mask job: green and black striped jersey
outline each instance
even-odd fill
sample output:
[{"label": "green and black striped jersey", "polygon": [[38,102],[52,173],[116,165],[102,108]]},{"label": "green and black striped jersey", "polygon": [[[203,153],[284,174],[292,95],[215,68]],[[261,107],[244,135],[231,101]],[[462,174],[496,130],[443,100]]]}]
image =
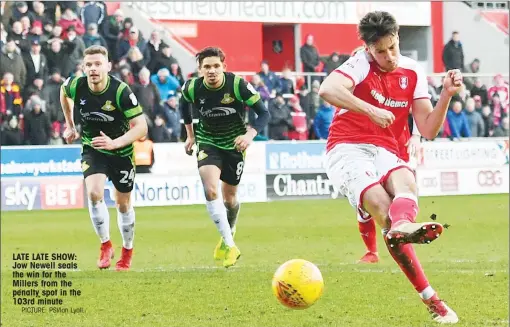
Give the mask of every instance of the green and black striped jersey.
[{"label": "green and black striped jersey", "polygon": [[[81,119],[82,133],[82,144],[85,146],[91,146],[91,142],[94,137],[99,136],[101,131],[113,139],[117,138],[125,134],[130,128],[129,120],[142,114],[142,109],[138,103],[137,99],[127,84],[110,75],[108,77],[108,83],[103,92],[95,93],[89,89],[86,76],[68,78],[62,86],[64,94],[74,102],[74,111],[79,113]],[[124,147],[112,151],[104,150],[96,150],[98,151],[123,157],[132,155],[133,151],[133,145],[131,144]]]},{"label": "green and black striped jersey", "polygon": [[185,84],[182,92],[184,100],[193,104],[199,114],[199,122],[195,131],[196,141],[199,144],[207,144],[215,146],[222,149],[231,150],[235,149],[234,140],[239,136],[245,134],[247,130],[245,122],[246,105],[251,106],[260,99],[260,95],[253,87],[242,78],[232,73],[225,72],[223,84],[219,88],[211,89],[206,85],[203,77],[188,80]]}]

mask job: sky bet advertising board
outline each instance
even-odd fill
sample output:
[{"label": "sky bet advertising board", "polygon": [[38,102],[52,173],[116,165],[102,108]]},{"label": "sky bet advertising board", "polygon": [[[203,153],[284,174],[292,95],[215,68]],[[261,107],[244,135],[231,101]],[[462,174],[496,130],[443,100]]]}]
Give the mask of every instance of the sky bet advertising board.
[{"label": "sky bet advertising board", "polygon": [[1,147],[1,167],[0,172],[2,178],[9,177],[34,177],[57,176],[77,176],[82,174],[81,169],[81,146],[69,145],[64,146],[57,146],[47,147],[43,146]]}]

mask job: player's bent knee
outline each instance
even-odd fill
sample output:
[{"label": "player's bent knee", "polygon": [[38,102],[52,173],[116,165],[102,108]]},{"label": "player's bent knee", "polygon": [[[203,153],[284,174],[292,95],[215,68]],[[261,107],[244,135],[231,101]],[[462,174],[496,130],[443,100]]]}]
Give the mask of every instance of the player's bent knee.
[{"label": "player's bent knee", "polygon": [[104,195],[104,190],[97,189],[93,189],[89,191],[88,192],[88,198],[91,202],[95,203],[100,201],[103,199]]},{"label": "player's bent knee", "polygon": [[207,201],[211,201],[216,200],[218,196],[217,187],[216,187],[212,185],[205,185],[204,188],[205,196]]}]

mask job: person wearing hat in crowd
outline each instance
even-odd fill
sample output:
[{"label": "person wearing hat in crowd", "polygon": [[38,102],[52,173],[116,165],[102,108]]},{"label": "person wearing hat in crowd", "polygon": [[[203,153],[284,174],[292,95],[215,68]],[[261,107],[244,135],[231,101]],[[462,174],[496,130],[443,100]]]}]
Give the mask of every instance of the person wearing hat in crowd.
[{"label": "person wearing hat in crowd", "polygon": [[98,25],[95,23],[90,23],[87,27],[87,31],[85,35],[84,33],[83,40],[86,47],[89,47],[93,45],[98,45],[106,47],[108,46],[106,41],[98,32]]},{"label": "person wearing hat in crowd", "polygon": [[181,134],[181,122],[180,124],[181,116],[180,112],[178,109],[177,100],[175,91],[170,91],[168,94],[167,99],[163,106],[162,115],[166,123],[166,127],[170,134],[170,142],[178,142],[180,138]]},{"label": "person wearing hat in crowd", "polygon": [[41,51],[41,44],[39,40],[35,38],[31,40],[31,44],[30,53],[24,54],[23,58],[26,69],[27,86],[32,84],[37,74],[40,77],[45,80],[48,74],[48,66],[46,57]]}]

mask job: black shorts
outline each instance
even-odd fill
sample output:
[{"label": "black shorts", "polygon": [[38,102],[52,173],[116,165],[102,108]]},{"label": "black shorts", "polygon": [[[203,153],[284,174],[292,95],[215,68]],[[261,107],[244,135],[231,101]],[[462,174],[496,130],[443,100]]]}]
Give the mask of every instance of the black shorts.
[{"label": "black shorts", "polygon": [[198,167],[206,165],[213,165],[218,167],[221,171],[220,180],[230,185],[235,186],[239,184],[244,168],[244,152],[239,152],[235,150],[226,150],[207,144],[199,144],[197,148],[197,153]]},{"label": "black shorts", "polygon": [[134,186],[135,172],[135,168],[134,161],[132,156],[121,157],[100,152],[88,146],[83,146],[82,157],[82,170],[84,178],[94,174],[105,174],[112,182],[117,191],[123,193],[127,193],[131,192]]}]

